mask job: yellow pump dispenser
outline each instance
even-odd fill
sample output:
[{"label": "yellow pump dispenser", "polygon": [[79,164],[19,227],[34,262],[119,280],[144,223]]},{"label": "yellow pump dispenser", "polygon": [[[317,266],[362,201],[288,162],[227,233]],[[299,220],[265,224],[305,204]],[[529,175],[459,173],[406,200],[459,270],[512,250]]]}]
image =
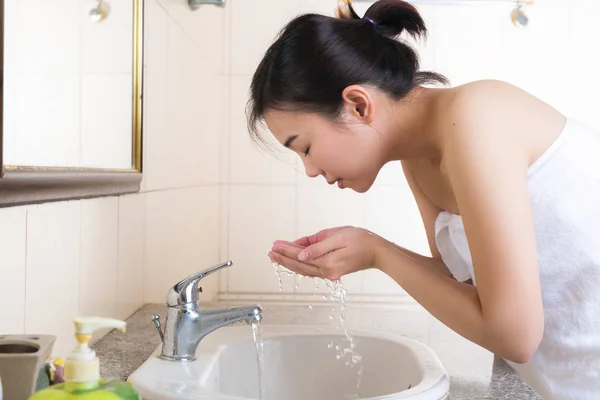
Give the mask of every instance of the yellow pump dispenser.
[{"label": "yellow pump dispenser", "polygon": [[74,319],[75,335],[78,345],[65,361],[64,379],[65,383],[52,386],[31,396],[28,400],[73,400],[77,399],[94,400],[142,400],[139,395],[130,384],[119,380],[108,380],[100,378],[99,369],[99,362],[95,352],[89,346],[93,332],[101,328],[115,328],[125,333],[126,323],[119,320],[96,317],[78,317]]}]

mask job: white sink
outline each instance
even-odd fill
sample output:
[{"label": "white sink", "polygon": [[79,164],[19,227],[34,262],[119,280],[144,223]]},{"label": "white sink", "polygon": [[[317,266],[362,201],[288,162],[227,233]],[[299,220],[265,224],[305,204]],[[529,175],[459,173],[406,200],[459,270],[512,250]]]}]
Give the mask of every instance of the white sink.
[{"label": "white sink", "polygon": [[[362,372],[360,388],[356,397],[356,391],[359,366],[347,366],[344,358],[337,360],[336,355],[349,346],[346,337],[338,329],[304,326],[263,325],[264,349],[264,363],[263,382],[266,392],[266,400],[342,400],[346,399],[379,400],[409,399],[414,400],[440,400],[447,395],[449,388],[449,379],[437,356],[427,346],[416,341],[388,334],[354,330],[348,331],[355,343],[355,350],[362,358]],[[146,400],[190,399],[233,400],[259,399],[257,357],[251,326],[237,325],[220,329],[205,337],[198,347],[196,362],[178,362],[166,361],[159,358],[160,348],[128,379]],[[336,351],[335,345],[340,345],[340,351]],[[334,348],[327,346],[333,342]]]}]

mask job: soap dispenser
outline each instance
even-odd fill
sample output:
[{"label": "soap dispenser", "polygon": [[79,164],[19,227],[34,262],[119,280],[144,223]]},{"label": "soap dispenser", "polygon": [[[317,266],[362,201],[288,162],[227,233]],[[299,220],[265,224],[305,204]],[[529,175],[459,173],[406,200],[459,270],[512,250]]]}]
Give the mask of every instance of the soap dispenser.
[{"label": "soap dispenser", "polygon": [[125,321],[95,317],[78,317],[74,319],[75,335],[78,345],[65,361],[64,374],[64,383],[49,387],[32,395],[28,400],[69,400],[73,399],[98,400],[141,400],[142,398],[129,383],[119,380],[101,379],[99,372],[99,361],[95,353],[89,346],[89,341],[92,337],[92,333],[99,328],[115,328],[125,333]]}]

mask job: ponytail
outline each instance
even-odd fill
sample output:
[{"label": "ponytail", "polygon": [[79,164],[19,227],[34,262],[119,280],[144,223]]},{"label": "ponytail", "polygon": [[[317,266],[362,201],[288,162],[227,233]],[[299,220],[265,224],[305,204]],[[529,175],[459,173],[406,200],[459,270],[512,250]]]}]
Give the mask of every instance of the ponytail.
[{"label": "ponytail", "polygon": [[363,20],[371,24],[378,33],[388,38],[395,38],[405,31],[414,38],[424,38],[427,32],[425,24],[417,9],[410,2],[399,0],[380,0],[373,3],[366,12],[363,18],[360,18],[353,8],[350,0],[339,0],[338,7],[336,13],[337,18],[349,20]]}]

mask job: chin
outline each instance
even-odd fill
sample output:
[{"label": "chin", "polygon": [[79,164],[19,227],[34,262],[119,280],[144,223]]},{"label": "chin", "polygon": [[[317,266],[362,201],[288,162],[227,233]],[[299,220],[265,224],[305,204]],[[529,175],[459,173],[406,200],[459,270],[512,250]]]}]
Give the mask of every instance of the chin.
[{"label": "chin", "polygon": [[374,182],[370,181],[371,182],[363,182],[355,184],[353,182],[348,185],[344,187],[350,189],[358,193],[364,193],[368,191],[372,186]]}]

